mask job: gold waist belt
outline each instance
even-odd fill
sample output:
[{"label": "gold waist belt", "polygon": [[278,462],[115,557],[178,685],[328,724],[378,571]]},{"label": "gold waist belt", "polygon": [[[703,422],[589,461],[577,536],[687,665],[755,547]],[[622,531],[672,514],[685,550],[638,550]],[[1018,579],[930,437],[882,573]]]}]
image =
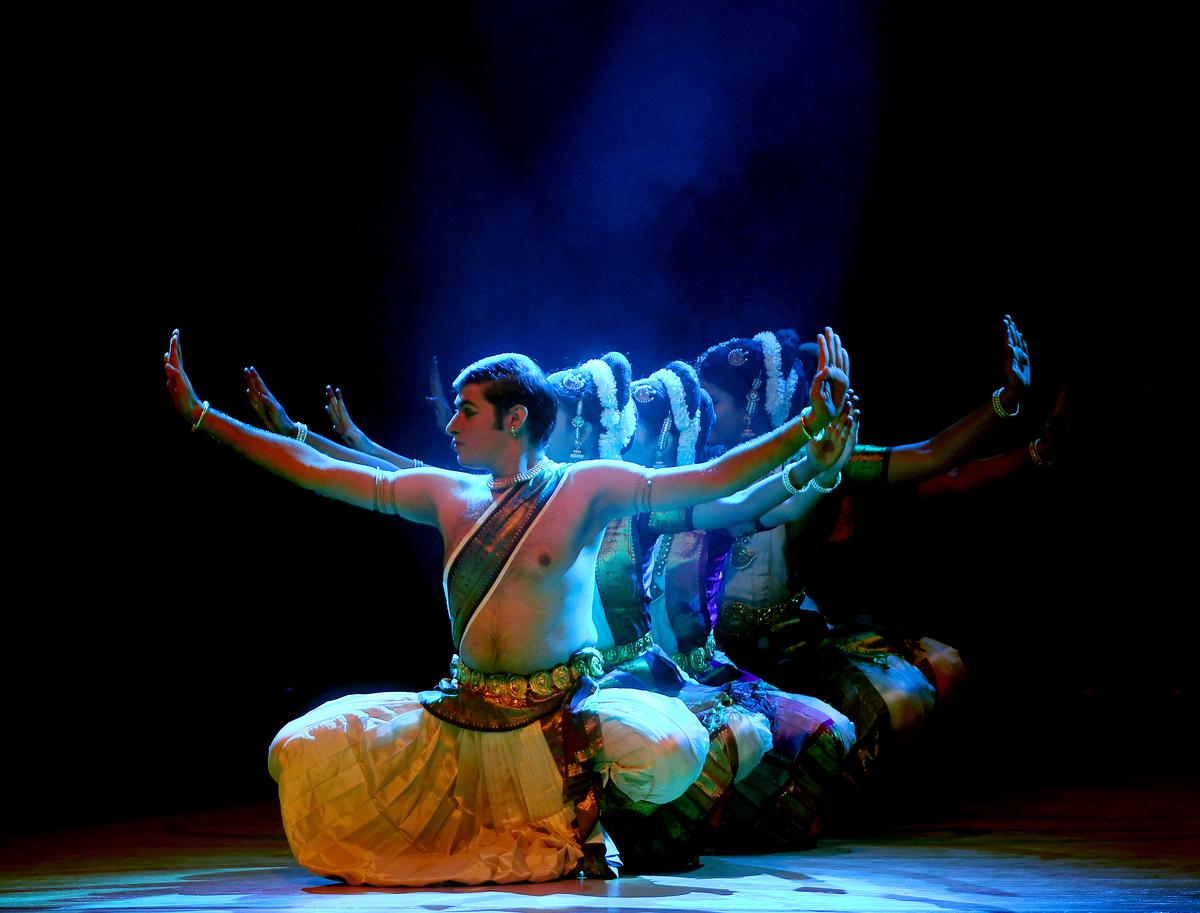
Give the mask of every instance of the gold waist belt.
[{"label": "gold waist belt", "polygon": [[755,606],[739,601],[728,602],[722,605],[719,611],[716,627],[721,632],[723,640],[757,636],[797,617],[806,594],[802,590],[782,602],[763,606]]},{"label": "gold waist belt", "polygon": [[570,690],[579,679],[585,676],[598,677],[603,675],[604,667],[600,652],[594,648],[588,647],[577,652],[566,662],[549,669],[529,674],[521,674],[497,672],[487,673],[471,669],[456,655],[451,659],[451,678],[459,689],[481,695],[489,701],[511,707],[527,708],[553,700]]},{"label": "gold waist belt", "polygon": [[704,645],[698,646],[687,652],[677,652],[671,654],[671,658],[679,667],[692,674],[702,673],[708,670],[716,651],[716,643],[714,633],[710,631]]},{"label": "gold waist belt", "polygon": [[605,668],[612,668],[638,656],[654,644],[652,633],[648,632],[633,642],[602,649],[600,651]]}]

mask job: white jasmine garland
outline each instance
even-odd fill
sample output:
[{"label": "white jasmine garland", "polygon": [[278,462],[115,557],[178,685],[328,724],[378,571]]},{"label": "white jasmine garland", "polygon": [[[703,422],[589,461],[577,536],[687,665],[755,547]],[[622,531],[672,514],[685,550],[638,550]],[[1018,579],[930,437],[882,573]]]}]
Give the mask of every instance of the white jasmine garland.
[{"label": "white jasmine garland", "polygon": [[779,427],[787,421],[796,390],[799,382],[799,372],[794,364],[789,373],[785,387],[784,397],[779,406],[778,414],[772,414],[772,420],[775,427]]},{"label": "white jasmine garland", "polygon": [[617,432],[622,420],[621,413],[618,409],[616,400],[617,388],[616,380],[610,365],[599,359],[591,359],[580,366],[579,370],[586,371],[592,376],[601,410],[600,422],[602,429],[598,443],[599,455],[601,459],[621,459],[622,447],[618,440]]},{"label": "white jasmine garland", "polygon": [[782,375],[782,347],[774,333],[770,331],[763,331],[752,337],[762,346],[764,366],[766,371],[765,410],[771,418],[773,427],[778,427],[780,423],[777,418],[785,391],[785,381]]},{"label": "white jasmine garland", "polygon": [[698,407],[694,416],[688,415],[685,390],[681,378],[672,370],[664,368],[653,373],[650,378],[662,383],[667,392],[670,409],[675,426],[679,432],[676,465],[688,465],[695,462],[695,447],[699,432],[699,411]]},{"label": "white jasmine garland", "polygon": [[620,431],[621,429],[621,448],[622,452],[628,447],[636,430],[638,418],[637,409],[631,395],[621,412]]}]

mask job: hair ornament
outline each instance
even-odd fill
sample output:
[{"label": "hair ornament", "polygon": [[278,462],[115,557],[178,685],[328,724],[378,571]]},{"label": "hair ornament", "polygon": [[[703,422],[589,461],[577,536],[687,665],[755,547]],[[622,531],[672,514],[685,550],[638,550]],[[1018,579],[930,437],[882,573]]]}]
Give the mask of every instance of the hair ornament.
[{"label": "hair ornament", "polygon": [[773,427],[777,427],[782,423],[778,418],[781,409],[786,409],[785,396],[786,382],[782,375],[782,347],[774,333],[770,331],[763,331],[752,337],[762,345],[764,365],[766,373],[765,410],[770,418]]},{"label": "hair ornament", "polygon": [[643,405],[652,402],[655,397],[655,392],[652,385],[642,382],[635,385],[633,389],[632,398]]},{"label": "hair ornament", "polygon": [[739,367],[746,362],[749,354],[747,350],[743,348],[734,348],[728,351],[727,359],[729,364],[735,367]]},{"label": "hair ornament", "polygon": [[687,407],[685,390],[682,380],[676,372],[668,368],[663,368],[650,375],[650,380],[656,380],[662,383],[667,392],[671,415],[679,432],[676,465],[687,465],[695,462],[695,450],[700,428],[700,411],[698,406],[694,415],[689,415]]},{"label": "hair ornament", "polygon": [[579,370],[590,373],[595,383],[597,398],[601,407],[600,423],[602,428],[598,443],[600,459],[621,459],[622,444],[617,437],[623,430],[623,416],[617,405],[617,383],[611,367],[605,362],[599,359],[591,359],[581,365]]}]

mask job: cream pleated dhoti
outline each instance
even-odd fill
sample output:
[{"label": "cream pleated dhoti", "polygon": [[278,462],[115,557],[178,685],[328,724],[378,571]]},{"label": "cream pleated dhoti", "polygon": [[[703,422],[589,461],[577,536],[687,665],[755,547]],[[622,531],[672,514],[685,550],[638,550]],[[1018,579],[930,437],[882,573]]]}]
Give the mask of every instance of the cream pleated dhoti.
[{"label": "cream pleated dhoti", "polygon": [[[576,871],[583,854],[572,802],[565,798],[559,764],[537,722],[509,732],[478,732],[448,723],[425,710],[414,692],[346,696],[322,705],[284,727],[270,746],[269,768],[278,785],[285,832],[297,861],[313,872],[357,884],[422,886],[443,882],[470,884],[552,880]],[[700,774],[708,748],[709,733],[680,701],[649,692],[616,688],[592,693],[584,705],[598,715],[603,748],[593,761],[603,781],[612,783],[631,799],[663,804],[679,797]]]}]

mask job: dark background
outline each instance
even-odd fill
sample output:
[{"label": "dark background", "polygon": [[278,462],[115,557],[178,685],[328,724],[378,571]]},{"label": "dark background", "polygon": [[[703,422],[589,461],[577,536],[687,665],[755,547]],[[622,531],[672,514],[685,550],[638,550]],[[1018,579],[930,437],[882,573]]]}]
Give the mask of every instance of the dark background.
[{"label": "dark background", "polygon": [[1074,432],[1058,465],[958,499],[916,505],[901,497],[875,517],[837,579],[849,601],[909,619],[961,649],[974,674],[972,694],[916,757],[946,793],[1190,763],[1184,738],[1197,707],[1188,672],[1193,613],[1167,591],[1183,549],[1163,530],[1173,495],[1170,423],[1161,392],[1158,264],[1176,247],[1157,217],[1174,192],[1166,135],[1169,83],[1155,45],[1165,25],[1057,11],[863,4],[517,3],[462,5],[398,22],[140,21],[154,39],[132,40],[122,22],[78,23],[41,124],[50,140],[37,174],[58,192],[42,216],[55,223],[52,287],[78,309],[47,308],[46,357],[67,387],[65,416],[94,415],[53,447],[63,461],[18,570],[38,581],[37,596],[11,614],[9,752],[24,772],[4,827],[18,830],[270,797],[265,748],[278,727],[319,700],[353,691],[426,688],[444,673],[450,652],[436,535],[296,491],[187,428],[170,409],[159,362],[172,327],[182,330],[188,370],[201,397],[248,420],[240,368],[254,363],[294,417],[323,431],[322,386],[338,383],[359,426],[393,449],[449,466],[451,455],[424,402],[429,357],[439,355],[448,382],[463,363],[502,350],[526,351],[551,371],[612,348],[628,352],[639,375],[733,335],[792,325],[807,337],[834,321],[851,350],[868,443],[901,443],[925,438],[982,403],[1002,381],[1001,315],[1011,313],[1032,344],[1034,395],[991,453],[1027,443],[1063,383],[1072,393]]}]

